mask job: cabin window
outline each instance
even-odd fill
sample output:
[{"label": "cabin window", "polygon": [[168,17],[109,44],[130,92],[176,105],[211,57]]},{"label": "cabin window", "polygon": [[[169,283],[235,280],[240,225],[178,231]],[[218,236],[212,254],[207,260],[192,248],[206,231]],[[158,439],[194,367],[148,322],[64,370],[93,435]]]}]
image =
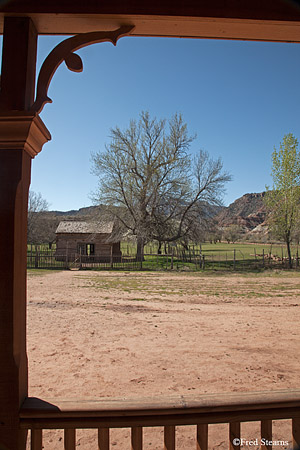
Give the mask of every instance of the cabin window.
[{"label": "cabin window", "polygon": [[79,254],[84,255],[94,255],[95,253],[95,244],[90,243],[84,244],[86,243],[79,243],[77,247],[78,251]]},{"label": "cabin window", "polygon": [[95,253],[95,245],[93,244],[86,244],[86,254],[89,255],[94,255]]}]

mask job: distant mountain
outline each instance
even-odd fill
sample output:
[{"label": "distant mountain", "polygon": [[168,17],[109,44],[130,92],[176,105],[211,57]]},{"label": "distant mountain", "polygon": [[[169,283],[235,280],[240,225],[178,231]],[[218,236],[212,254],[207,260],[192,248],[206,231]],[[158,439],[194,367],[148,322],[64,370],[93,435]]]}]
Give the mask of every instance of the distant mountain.
[{"label": "distant mountain", "polygon": [[236,200],[227,207],[224,207],[220,213],[216,217],[216,219],[218,226],[223,228],[232,225],[238,225],[243,228],[245,232],[251,231],[251,230],[265,222],[267,213],[264,204],[263,199],[265,195],[265,191],[261,193],[252,193],[246,194]]},{"label": "distant mountain", "polygon": [[89,207],[85,207],[81,208],[78,210],[71,210],[63,212],[64,211],[48,211],[44,213],[46,214],[50,214],[55,215],[60,217],[62,216],[66,216],[69,218],[73,216],[88,216],[93,215],[97,212],[99,211],[100,207],[98,206],[91,206]]}]

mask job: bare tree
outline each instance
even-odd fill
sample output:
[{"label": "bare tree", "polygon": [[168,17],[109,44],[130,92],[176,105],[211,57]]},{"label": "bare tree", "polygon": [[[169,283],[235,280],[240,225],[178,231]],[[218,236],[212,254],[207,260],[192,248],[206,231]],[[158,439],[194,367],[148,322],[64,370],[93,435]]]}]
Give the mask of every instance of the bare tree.
[{"label": "bare tree", "polygon": [[159,240],[167,242],[174,241],[186,236],[198,239],[211,222],[213,217],[212,206],[221,205],[224,188],[225,183],[231,180],[231,176],[223,171],[223,165],[220,157],[216,160],[211,159],[206,151],[200,150],[193,158],[189,160],[189,165],[186,170],[182,175],[186,177],[186,189],[183,195],[170,195],[163,193],[162,198],[161,207],[157,209],[159,214],[156,217],[156,223],[159,224],[154,231],[153,238]]},{"label": "bare tree", "polygon": [[122,131],[117,127],[111,130],[111,142],[103,152],[97,152],[92,155],[93,173],[99,177],[99,190],[95,197],[96,201],[105,204],[123,227],[137,237],[137,256],[141,257],[144,245],[147,241],[155,239],[160,242],[170,242],[184,237],[195,224],[196,216],[205,203],[219,204],[225,183],[232,178],[225,172],[224,174],[221,160],[213,161],[206,152],[201,150],[193,159],[189,154],[190,145],[196,137],[188,135],[187,127],[180,114],[175,114],[169,121],[163,120],[151,119],[148,113],[142,112],[139,122],[132,120],[128,129]]},{"label": "bare tree", "polygon": [[28,243],[40,243],[41,228],[40,217],[41,219],[41,214],[49,209],[49,203],[44,199],[40,193],[36,193],[30,189],[29,193],[28,204],[28,216],[27,235],[27,239]]}]

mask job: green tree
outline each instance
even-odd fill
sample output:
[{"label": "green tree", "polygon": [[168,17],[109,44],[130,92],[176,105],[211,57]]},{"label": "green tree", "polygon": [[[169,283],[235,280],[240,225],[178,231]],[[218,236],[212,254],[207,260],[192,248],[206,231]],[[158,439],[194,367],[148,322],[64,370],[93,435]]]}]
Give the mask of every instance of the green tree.
[{"label": "green tree", "polygon": [[272,156],[272,169],[273,187],[271,191],[267,186],[267,191],[264,200],[269,212],[268,221],[271,233],[276,237],[283,240],[286,243],[289,261],[289,267],[292,268],[292,261],[290,245],[292,240],[293,235],[299,225],[300,184],[300,154],[298,150],[298,140],[290,133],[283,137],[279,150],[274,149]]},{"label": "green tree", "polygon": [[229,243],[234,243],[240,239],[242,234],[242,229],[239,225],[235,224],[232,224],[224,229],[224,239]]},{"label": "green tree", "polygon": [[111,214],[116,217],[124,230],[136,236],[137,240],[137,256],[141,258],[145,242],[156,239],[159,243],[176,241],[186,235],[195,224],[195,219],[205,203],[219,204],[225,182],[230,180],[230,176],[224,172],[221,160],[212,160],[207,153],[201,150],[193,159],[189,153],[189,148],[195,137],[189,135],[185,124],[180,114],[175,114],[169,121],[163,120],[151,119],[149,113],[142,112],[139,121],[132,120],[129,127],[123,131],[117,127],[111,130],[111,141],[104,151],[92,154],[93,172],[99,179],[99,190],[95,196],[96,202],[106,205]]}]

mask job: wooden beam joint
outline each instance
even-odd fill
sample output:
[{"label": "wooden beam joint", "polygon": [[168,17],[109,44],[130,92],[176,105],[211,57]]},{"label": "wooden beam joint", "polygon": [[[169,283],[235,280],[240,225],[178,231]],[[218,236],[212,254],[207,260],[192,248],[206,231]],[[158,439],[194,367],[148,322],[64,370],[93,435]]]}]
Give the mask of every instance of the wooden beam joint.
[{"label": "wooden beam joint", "polygon": [[38,114],[23,112],[14,112],[12,113],[0,113],[0,149],[23,149],[33,158],[40,152],[44,144],[51,139],[51,135]]}]

